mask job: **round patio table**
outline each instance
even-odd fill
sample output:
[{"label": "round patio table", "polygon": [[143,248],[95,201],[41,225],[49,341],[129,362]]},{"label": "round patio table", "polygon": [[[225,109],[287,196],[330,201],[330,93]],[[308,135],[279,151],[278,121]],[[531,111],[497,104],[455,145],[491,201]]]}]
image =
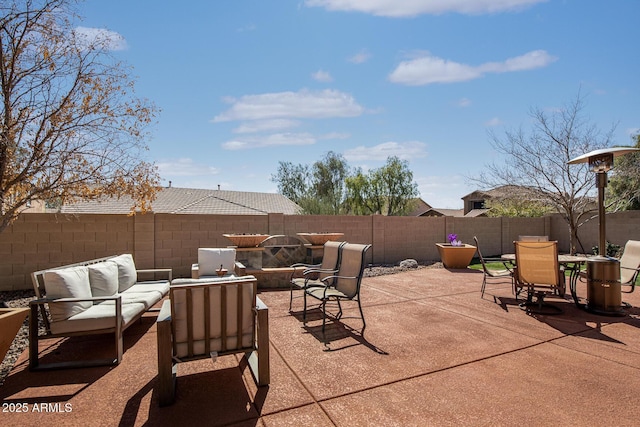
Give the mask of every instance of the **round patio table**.
[{"label": "round patio table", "polygon": [[[587,304],[581,303],[576,291],[577,283],[582,268],[588,259],[586,256],[558,254],[558,260],[559,264],[563,265],[566,271],[570,272],[569,279],[570,289],[571,295],[577,307],[584,309]],[[516,258],[515,254],[504,254],[500,256],[502,260],[515,263]]]}]

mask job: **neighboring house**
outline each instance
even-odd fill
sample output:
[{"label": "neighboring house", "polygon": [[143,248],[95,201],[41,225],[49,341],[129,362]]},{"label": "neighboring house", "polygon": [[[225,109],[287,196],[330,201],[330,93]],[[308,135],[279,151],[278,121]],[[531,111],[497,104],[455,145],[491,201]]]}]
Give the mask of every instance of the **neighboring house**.
[{"label": "neighboring house", "polygon": [[539,195],[536,190],[521,186],[511,185],[505,185],[489,190],[484,191],[477,190],[467,195],[462,197],[464,204],[464,216],[486,216],[487,209],[485,203],[491,199],[504,200],[513,199],[528,200],[532,201],[539,200],[546,205],[546,200],[541,200]]},{"label": "neighboring house", "polygon": [[[281,194],[203,189],[195,189],[171,187],[164,187],[156,194],[156,199],[152,204],[152,211],[156,213],[191,214],[251,215],[256,215],[274,213],[281,213],[291,215],[298,214],[302,211],[299,206]],[[113,214],[124,214],[129,213],[133,202],[129,197],[118,198],[108,198],[97,200],[88,200],[62,206],[59,212],[74,214],[90,213]]]},{"label": "neighboring house", "polygon": [[444,216],[463,217],[464,213],[462,209],[448,209],[432,208],[422,214],[421,216],[441,217]]}]

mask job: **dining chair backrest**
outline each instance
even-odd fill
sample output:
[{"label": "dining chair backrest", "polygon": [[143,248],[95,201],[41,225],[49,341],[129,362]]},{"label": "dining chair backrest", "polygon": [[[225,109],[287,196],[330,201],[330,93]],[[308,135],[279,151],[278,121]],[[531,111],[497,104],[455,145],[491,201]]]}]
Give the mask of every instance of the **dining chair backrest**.
[{"label": "dining chair backrest", "polygon": [[542,236],[526,235],[522,235],[518,237],[518,241],[531,242],[538,242],[549,241],[549,237],[547,236]]},{"label": "dining chair backrest", "polygon": [[372,245],[356,244],[348,243],[343,246],[340,265],[335,284],[336,289],[345,294],[346,298],[352,298],[359,294],[359,289],[365,265],[365,256],[366,252]]},{"label": "dining chair backrest", "polygon": [[487,272],[487,268],[482,254],[478,240],[476,236],[473,237],[476,248],[477,253],[481,262],[482,267],[484,272]]},{"label": "dining chair backrest", "polygon": [[[322,262],[321,263],[320,269],[328,271],[336,270],[340,264],[342,248],[347,242],[327,241],[324,245]],[[323,272],[318,274],[318,279],[321,280],[327,277],[336,274],[333,272]]]},{"label": "dining chair backrest", "polygon": [[519,281],[523,283],[558,286],[560,283],[557,241],[537,242],[523,242],[518,241],[514,242]]},{"label": "dining chair backrest", "polygon": [[629,240],[625,245],[623,254],[620,259],[620,282],[623,284],[627,284],[634,280],[637,274],[637,270],[640,266],[640,241],[633,240]]}]

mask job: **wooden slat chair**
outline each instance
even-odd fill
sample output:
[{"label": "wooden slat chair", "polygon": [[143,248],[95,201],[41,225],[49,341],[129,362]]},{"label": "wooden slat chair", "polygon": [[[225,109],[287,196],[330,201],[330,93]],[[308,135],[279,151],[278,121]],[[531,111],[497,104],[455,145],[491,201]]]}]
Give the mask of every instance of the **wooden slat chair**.
[{"label": "wooden slat chair", "polygon": [[361,333],[363,336],[366,325],[361,305],[360,292],[362,278],[365,265],[365,257],[367,252],[371,245],[346,243],[342,248],[342,254],[340,264],[338,271],[335,275],[325,277],[323,281],[326,285],[322,287],[313,287],[307,288],[304,292],[304,306],[303,319],[306,324],[307,295],[321,301],[321,305],[323,313],[323,322],[322,326],[323,340],[325,336],[326,317],[326,302],[333,300],[338,303],[339,311],[335,317],[338,321],[342,315],[341,300],[348,300],[357,301],[363,324]]},{"label": "wooden slat chair", "polygon": [[[291,312],[292,308],[293,294],[294,289],[298,289],[305,290],[310,287],[325,286],[324,278],[336,274],[340,263],[342,248],[347,242],[329,241],[323,245],[323,256],[321,264],[309,264],[299,263],[291,265],[294,271],[290,280],[290,300],[289,311]],[[303,269],[302,273],[302,277],[295,277],[298,269]]]},{"label": "wooden slat chair", "polygon": [[176,363],[184,362],[222,355],[244,353],[257,386],[268,385],[270,381],[268,308],[257,296],[257,280],[252,275],[221,282],[180,284],[180,279],[174,281],[170,289],[170,299],[164,302],[157,320],[158,362],[158,390],[160,406],[172,404],[175,398]]},{"label": "wooden slat chair", "polygon": [[[521,304],[521,308],[533,313],[542,314],[558,314],[562,312],[561,308],[545,303],[544,296],[557,292],[564,296],[564,286],[565,278],[559,267],[557,241],[530,242],[514,241],[517,271],[515,278],[520,286],[527,290],[527,301]],[[534,295],[538,300],[533,301]]]}]

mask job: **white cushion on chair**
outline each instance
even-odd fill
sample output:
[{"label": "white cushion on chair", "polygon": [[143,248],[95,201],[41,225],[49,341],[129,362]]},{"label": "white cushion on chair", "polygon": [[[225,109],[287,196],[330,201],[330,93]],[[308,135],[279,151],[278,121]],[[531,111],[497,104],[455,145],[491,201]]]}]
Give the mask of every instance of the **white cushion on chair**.
[{"label": "white cushion on chair", "polygon": [[109,259],[116,263],[118,267],[118,292],[122,292],[134,285],[137,281],[137,274],[135,265],[131,254],[125,254]]},{"label": "white cushion on chair", "polygon": [[118,266],[115,262],[108,261],[104,262],[100,262],[95,264],[88,265],[89,279],[92,296],[110,296],[115,295],[118,291]]},{"label": "white cushion on chair", "polygon": [[[44,280],[47,298],[91,298],[91,292],[88,269],[86,266],[78,266],[46,271],[44,274]],[[50,303],[49,306],[51,317],[53,322],[65,320],[75,315],[82,313],[93,305],[91,301],[84,302],[60,302]]]},{"label": "white cushion on chair", "polygon": [[228,274],[234,273],[236,254],[236,250],[233,248],[198,248],[198,260],[199,276],[215,276],[217,275],[216,271],[221,267],[228,270]]}]

